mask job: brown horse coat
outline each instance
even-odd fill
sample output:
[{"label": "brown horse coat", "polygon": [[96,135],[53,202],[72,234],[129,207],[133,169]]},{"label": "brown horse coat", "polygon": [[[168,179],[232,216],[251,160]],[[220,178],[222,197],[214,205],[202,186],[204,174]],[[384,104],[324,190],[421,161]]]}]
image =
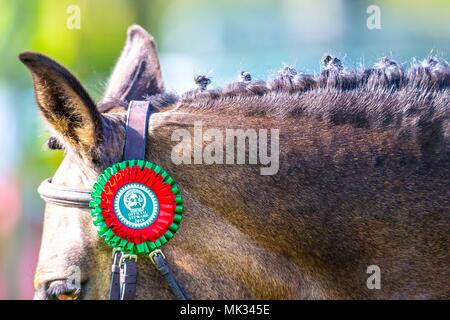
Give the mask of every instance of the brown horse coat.
[{"label": "brown horse coat", "polygon": [[[206,90],[204,86],[180,96],[165,93],[153,40],[141,27],[133,26],[129,31],[127,44],[111,78],[103,100],[96,105],[73,75],[55,62],[41,55],[26,52],[19,57],[32,73],[38,104],[46,121],[54,133],[52,146],[59,145],[65,150],[65,157],[54,177],[54,183],[89,188],[103,169],[120,160],[123,147],[126,103],[134,99],[149,99],[160,112],[151,116],[147,159],[164,167],[178,182],[186,200],[186,215],[179,232],[164,250],[177,276],[191,298],[355,299],[360,298],[449,298],[450,170],[450,68],[446,63],[430,58],[415,64],[406,72],[393,60],[384,58],[373,68],[353,71],[344,68],[338,59],[328,56],[323,59],[323,71],[317,76],[298,73],[287,67],[269,81],[239,81],[222,89]],[[111,252],[98,237],[87,210],[69,209],[48,204],[46,208],[43,239],[35,281],[36,298],[69,297],[67,282],[70,267],[77,266],[81,269],[81,298],[106,298],[108,288]],[[174,130],[185,129],[192,133],[196,121],[201,121],[204,129],[257,129],[279,129],[279,169],[275,175],[260,175],[260,166],[247,164],[176,164],[171,159],[171,151],[181,141],[171,141]],[[139,260],[138,298],[172,299],[171,293],[146,258]],[[368,289],[368,267],[379,266],[381,289]],[[208,141],[199,141],[204,149]]]}]

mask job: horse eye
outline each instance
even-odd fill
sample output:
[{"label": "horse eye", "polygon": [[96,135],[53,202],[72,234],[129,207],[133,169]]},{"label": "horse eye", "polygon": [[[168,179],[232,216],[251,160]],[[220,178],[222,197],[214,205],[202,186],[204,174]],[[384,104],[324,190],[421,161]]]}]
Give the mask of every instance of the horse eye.
[{"label": "horse eye", "polygon": [[61,150],[63,148],[61,144],[59,142],[55,137],[50,137],[47,141],[47,145],[49,149],[54,150]]}]

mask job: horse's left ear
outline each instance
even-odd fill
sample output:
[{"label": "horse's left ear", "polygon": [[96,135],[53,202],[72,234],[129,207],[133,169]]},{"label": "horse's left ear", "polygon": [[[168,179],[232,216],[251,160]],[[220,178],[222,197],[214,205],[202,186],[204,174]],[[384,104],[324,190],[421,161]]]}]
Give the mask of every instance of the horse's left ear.
[{"label": "horse's left ear", "polygon": [[20,60],[24,63],[31,72],[34,86],[36,99],[43,116],[46,121],[49,125],[64,141],[80,154],[90,156],[95,149],[102,140],[103,136],[103,125],[102,117],[95,104],[87,92],[76,78],[64,67],[53,60],[43,55],[29,52],[26,52],[19,55]]},{"label": "horse's left ear", "polygon": [[137,25],[133,25],[128,30],[128,35],[127,42],[111,76],[103,100],[117,99],[128,102],[132,100],[142,100],[145,96],[149,96],[163,92],[163,83],[159,61],[154,40],[143,28]]}]

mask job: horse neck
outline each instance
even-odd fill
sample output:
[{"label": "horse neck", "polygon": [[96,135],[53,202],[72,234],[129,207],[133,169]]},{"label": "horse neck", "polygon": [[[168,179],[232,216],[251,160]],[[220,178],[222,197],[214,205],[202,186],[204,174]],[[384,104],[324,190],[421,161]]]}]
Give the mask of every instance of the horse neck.
[{"label": "horse neck", "polygon": [[[420,146],[416,140],[399,136],[396,128],[381,128],[359,127],[352,124],[337,124],[326,119],[309,116],[294,118],[270,117],[244,117],[237,115],[188,114],[177,121],[172,118],[167,124],[153,131],[154,139],[150,139],[149,157],[169,170],[184,191],[189,193],[186,209],[188,221],[197,215],[195,207],[188,207],[194,202],[212,214],[205,214],[204,222],[198,217],[202,229],[197,229],[188,225],[181,234],[186,237],[186,248],[193,251],[193,243],[199,234],[210,236],[217,252],[221,252],[220,243],[229,242],[228,234],[233,230],[254,247],[248,255],[256,254],[260,250],[291,259],[304,272],[322,277],[329,286],[333,282],[342,288],[361,288],[357,278],[347,277],[356,270],[367,268],[367,262],[377,258],[377,252],[384,252],[391,257],[406,253],[414,241],[420,246],[419,240],[411,236],[403,229],[420,214],[420,207],[411,206],[413,194],[406,189],[396,196],[391,192],[379,192],[400,185],[421,166],[418,156]],[[250,165],[174,165],[170,159],[172,147],[178,143],[170,140],[173,129],[181,127],[193,131],[192,120],[202,120],[203,130],[214,128],[278,128],[280,132],[280,168],[278,174],[271,176],[261,176],[257,167]],[[436,194],[428,196],[438,199],[443,192],[444,181],[432,171]],[[379,216],[391,212],[397,218],[386,224]],[[416,177],[411,187],[419,192],[424,180]],[[336,257],[340,257],[340,268],[344,277],[336,276]],[[387,258],[386,263],[395,269],[399,263]],[[216,220],[223,221],[222,231],[214,228]],[[367,293],[355,291],[355,295],[360,296]],[[417,229],[415,233],[425,233],[426,230]],[[397,235],[399,231],[405,236],[400,239]],[[370,222],[375,223],[378,227],[374,229]],[[209,234],[208,230],[217,230]],[[277,268],[272,265],[267,268]]]}]

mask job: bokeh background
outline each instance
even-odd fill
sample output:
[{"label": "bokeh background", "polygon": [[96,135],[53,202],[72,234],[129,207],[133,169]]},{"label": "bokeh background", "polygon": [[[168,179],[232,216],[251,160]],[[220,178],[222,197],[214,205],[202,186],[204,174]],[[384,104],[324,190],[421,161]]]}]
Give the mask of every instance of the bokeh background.
[{"label": "bokeh background", "polygon": [[[251,71],[253,77],[263,79],[286,64],[305,72],[320,72],[320,58],[327,52],[342,58],[346,66],[372,65],[380,58],[387,55],[408,66],[413,58],[423,59],[432,52],[445,60],[450,56],[450,0],[393,0],[389,1],[323,0],[302,1],[298,0],[184,0],[179,1],[159,0],[0,0],[0,299],[30,299],[33,295],[32,279],[37,260],[41,236],[44,204],[35,192],[39,182],[52,174],[63,156],[59,151],[48,151],[44,145],[49,135],[39,116],[33,95],[31,78],[16,56],[23,50],[41,51],[62,63],[75,73],[96,99],[100,98],[108,76],[123,46],[128,25],[138,23],[147,29],[157,40],[165,83],[168,90],[181,92],[193,88],[193,75],[206,73],[212,76],[212,86],[221,86],[234,79],[241,70]],[[367,7],[377,4],[381,10],[381,30],[367,29]],[[71,4],[80,7],[80,29],[67,28],[68,8]]]}]

